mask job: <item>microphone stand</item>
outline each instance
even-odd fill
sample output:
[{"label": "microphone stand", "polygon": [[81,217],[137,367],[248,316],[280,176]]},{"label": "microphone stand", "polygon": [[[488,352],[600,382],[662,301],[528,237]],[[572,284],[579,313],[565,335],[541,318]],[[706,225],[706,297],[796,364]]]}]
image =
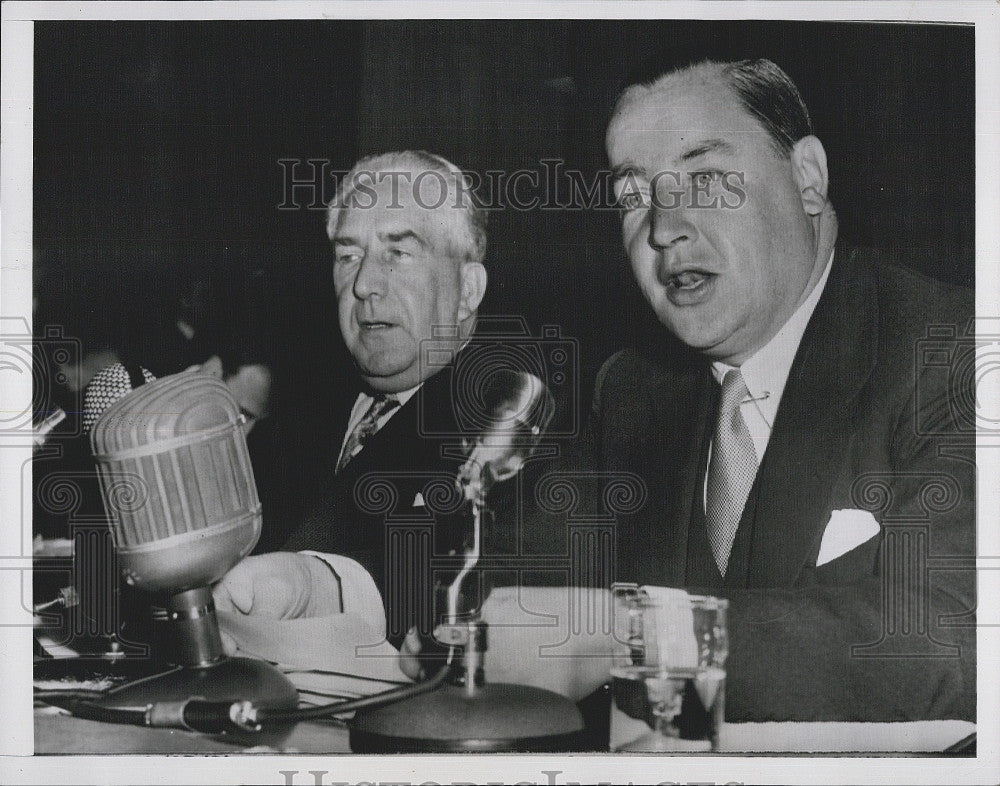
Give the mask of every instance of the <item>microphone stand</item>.
[{"label": "microphone stand", "polygon": [[[165,717],[152,719],[149,725],[184,725],[182,714],[188,701],[193,698],[206,701],[248,700],[262,706],[290,708],[297,706],[298,694],[291,682],[271,664],[255,658],[228,656],[224,653],[211,588],[203,586],[167,596],[163,607],[154,613],[156,627],[160,628],[158,652],[169,653],[170,666],[160,673],[127,683],[104,694],[98,703],[110,709],[151,708]],[[173,713],[178,713],[176,724],[168,722]],[[261,743],[260,734],[252,736],[254,742]],[[287,732],[290,727],[283,730],[272,728],[272,732]]]},{"label": "microphone stand", "polygon": [[461,584],[480,558],[482,517],[489,485],[515,475],[540,435],[542,426],[508,422],[514,435],[529,428],[529,443],[511,444],[510,435],[487,435],[478,442],[458,474],[458,483],[471,506],[473,539],[471,548],[466,551],[464,565],[448,589],[448,608],[444,621],[434,629],[434,639],[460,654],[443,667],[447,672],[438,688],[390,705],[357,713],[349,724],[351,750],[358,753],[467,752],[563,752],[587,750],[582,717],[576,705],[566,696],[532,686],[487,682],[485,664],[488,647],[488,626],[477,611],[460,616],[457,608]]}]

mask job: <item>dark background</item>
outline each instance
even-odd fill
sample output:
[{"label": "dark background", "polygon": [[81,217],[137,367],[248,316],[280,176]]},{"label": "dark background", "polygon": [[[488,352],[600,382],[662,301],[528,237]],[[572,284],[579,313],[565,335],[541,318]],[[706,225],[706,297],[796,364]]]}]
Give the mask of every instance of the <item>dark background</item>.
[{"label": "dark background", "polygon": [[[141,331],[143,315],[164,304],[194,273],[212,278],[241,320],[265,336],[276,359],[280,441],[307,458],[331,405],[329,393],[350,369],[338,339],[322,210],[277,208],[285,199],[282,159],[301,160],[296,176],[307,178],[306,159],[323,159],[332,171],[346,170],[359,155],[399,148],[427,148],[472,171],[538,169],[542,159],[555,158],[591,177],[604,166],[603,133],[607,111],[624,74],[652,55],[678,60],[769,56],[799,84],[830,159],[832,194],[845,240],[891,252],[901,261],[945,281],[974,282],[974,30],[958,26],[751,22],[492,20],[486,21],[40,22],[35,25],[34,206],[36,325],[63,323],[69,335]],[[613,210],[507,211],[492,213],[488,259],[491,281],[482,314],[522,314],[534,331],[548,324],[579,340],[583,402],[595,369],[612,351],[659,329],[631,283]],[[304,476],[287,461],[289,490]]]}]

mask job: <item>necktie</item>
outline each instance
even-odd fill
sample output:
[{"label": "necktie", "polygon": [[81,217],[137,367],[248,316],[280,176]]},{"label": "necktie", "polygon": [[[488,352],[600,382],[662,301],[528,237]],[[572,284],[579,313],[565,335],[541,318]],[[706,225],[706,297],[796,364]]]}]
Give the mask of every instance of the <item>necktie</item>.
[{"label": "necktie", "polygon": [[383,394],[379,394],[374,399],[363,417],[354,428],[348,438],[335,471],[339,474],[348,464],[357,452],[363,447],[365,443],[378,429],[378,421],[381,416],[401,405],[397,398],[390,398]]},{"label": "necktie", "polygon": [[725,575],[730,554],[742,514],[758,468],[758,460],[749,431],[740,411],[740,403],[750,395],[739,369],[729,370],[723,379],[719,410],[708,475],[706,512],[707,532],[713,555],[721,573]]}]

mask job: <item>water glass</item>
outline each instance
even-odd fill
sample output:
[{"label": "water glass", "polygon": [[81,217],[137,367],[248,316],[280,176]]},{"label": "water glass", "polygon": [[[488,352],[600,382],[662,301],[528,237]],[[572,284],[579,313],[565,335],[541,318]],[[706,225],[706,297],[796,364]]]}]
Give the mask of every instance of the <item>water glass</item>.
[{"label": "water glass", "polygon": [[616,635],[619,646],[613,667],[613,719],[621,713],[635,720],[623,723],[633,730],[631,740],[617,746],[620,751],[674,751],[705,752],[717,749],[720,726],[724,720],[725,662],[728,652],[726,617],[728,601],[710,596],[688,595],[684,590],[628,585],[615,587]]}]

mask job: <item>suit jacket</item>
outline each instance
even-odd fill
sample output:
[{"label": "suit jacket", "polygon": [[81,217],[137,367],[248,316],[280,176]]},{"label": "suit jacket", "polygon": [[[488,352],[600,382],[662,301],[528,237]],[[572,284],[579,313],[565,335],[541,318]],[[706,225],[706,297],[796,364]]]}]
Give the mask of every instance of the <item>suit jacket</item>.
[{"label": "suit jacket", "polygon": [[[282,547],[286,550],[311,550],[344,555],[359,561],[374,578],[386,606],[388,639],[397,646],[413,624],[426,634],[433,630],[434,584],[448,581],[461,564],[461,547],[471,524],[454,482],[461,463],[461,441],[451,390],[454,364],[435,373],[365,444],[363,448],[340,473],[335,473],[336,454],[332,459],[302,521]],[[345,434],[350,408],[346,406],[339,434]]]},{"label": "suit jacket", "polygon": [[[618,518],[616,578],[646,584],[695,587],[730,598],[727,716],[730,720],[900,720],[926,718],[975,718],[975,460],[972,413],[972,293],[838,249],[830,276],[794,359],[766,450],[738,530],[724,581],[715,568],[705,536],[702,497],[707,447],[714,427],[718,394],[707,360],[684,348],[626,350],[608,360],[598,378],[590,430],[591,460],[604,470],[637,473],[645,485],[647,502],[638,512]],[[817,567],[820,544],[833,510],[869,510],[881,526],[878,536]]]}]

